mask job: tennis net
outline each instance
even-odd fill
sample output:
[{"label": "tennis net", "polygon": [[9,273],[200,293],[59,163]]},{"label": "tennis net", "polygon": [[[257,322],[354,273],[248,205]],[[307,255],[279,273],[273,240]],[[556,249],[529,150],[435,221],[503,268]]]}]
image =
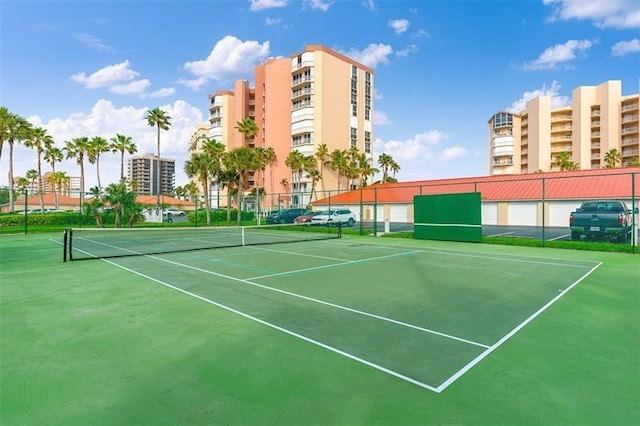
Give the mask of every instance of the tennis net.
[{"label": "tennis net", "polygon": [[63,261],[74,260],[146,255],[219,248],[307,241],[341,238],[341,227],[319,227],[294,224],[296,225],[278,225],[176,228],[77,228],[65,229],[63,237],[64,245]]}]

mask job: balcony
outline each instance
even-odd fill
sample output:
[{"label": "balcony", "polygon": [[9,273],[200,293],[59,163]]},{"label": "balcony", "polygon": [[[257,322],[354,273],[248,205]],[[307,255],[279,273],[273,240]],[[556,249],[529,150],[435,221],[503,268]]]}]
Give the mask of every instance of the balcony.
[{"label": "balcony", "polygon": [[599,149],[600,147],[600,143],[598,142],[593,142],[591,143],[591,147],[592,151],[594,149]]},{"label": "balcony", "polygon": [[627,104],[623,104],[622,107],[622,111],[624,112],[626,111],[637,110],[639,106],[638,107],[638,103],[631,103]]},{"label": "balcony", "polygon": [[624,134],[637,133],[638,131],[638,127],[636,126],[625,126],[627,127],[623,127],[621,133]]},{"label": "balcony", "polygon": [[600,132],[598,131],[594,132],[591,132],[591,138],[600,138]]},{"label": "balcony", "polygon": [[303,88],[293,91],[292,94],[291,99],[294,100],[300,97],[307,95],[312,95],[314,92],[312,88],[310,87],[303,87]]},{"label": "balcony", "polygon": [[591,127],[598,127],[599,129],[601,122],[599,120],[597,121],[592,121],[591,123]]},{"label": "balcony", "polygon": [[639,140],[638,138],[623,138],[621,142],[622,147],[623,146],[626,146],[631,145],[638,144]]},{"label": "balcony", "polygon": [[309,68],[314,66],[314,60],[304,60],[304,61],[297,63],[292,63],[291,71],[294,72],[305,68]]},{"label": "balcony", "polygon": [[313,82],[314,80],[312,76],[298,76],[293,79],[292,83],[292,87],[294,87]]},{"label": "balcony", "polygon": [[623,157],[636,156],[639,154],[640,150],[636,149],[623,149],[621,153],[621,154]]},{"label": "balcony", "polygon": [[632,115],[625,115],[627,116],[623,116],[621,121],[624,123],[638,121],[638,116]]},{"label": "balcony", "polygon": [[552,122],[558,122],[571,121],[572,119],[572,115],[570,114],[564,114],[566,115],[562,115],[552,116],[551,119]]}]

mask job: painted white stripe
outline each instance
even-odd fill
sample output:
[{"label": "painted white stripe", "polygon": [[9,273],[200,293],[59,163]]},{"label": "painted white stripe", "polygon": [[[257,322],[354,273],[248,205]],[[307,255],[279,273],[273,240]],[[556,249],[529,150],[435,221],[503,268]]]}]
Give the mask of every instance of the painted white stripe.
[{"label": "painted white stripe", "polygon": [[267,251],[270,252],[286,254],[291,255],[302,256],[316,258],[328,260],[333,260],[343,262],[348,262],[348,260],[337,258],[318,255],[290,251],[270,249],[259,246],[246,246],[246,248],[253,250]]},{"label": "painted white stripe", "polygon": [[478,228],[482,226],[483,225],[477,224],[466,224],[446,223],[414,223],[414,226],[423,226],[444,227],[467,227]]},{"label": "painted white stripe", "polygon": [[323,348],[378,370],[431,391],[437,392],[436,388],[427,384],[364,359],[297,333],[232,308],[183,289],[128,268],[106,259],[100,259],[117,267],[162,285],[182,293],[236,314],[245,318],[256,322]]},{"label": "painted white stripe", "polygon": [[[447,253],[438,251],[420,250],[420,252],[427,253],[431,253],[449,255],[463,257],[478,258],[482,259],[495,260],[507,261],[512,262],[518,262],[538,264],[555,266],[568,267],[586,268],[594,266],[592,261],[590,264],[583,265],[573,264],[568,264],[560,262],[553,262],[523,259],[515,257],[502,257],[488,256],[478,255],[459,253]],[[574,260],[566,260],[571,262]]]},{"label": "painted white stripe", "polygon": [[512,232],[507,232],[496,234],[489,235],[486,237],[494,237],[506,235],[510,235],[515,234],[515,231],[510,231]]},{"label": "painted white stripe", "polygon": [[585,274],[533,314],[526,319],[492,346],[470,362],[444,382],[439,386],[437,387],[436,392],[440,393],[468,371],[489,355],[542,313],[558,300],[602,265],[601,261]]},{"label": "painted white stripe", "polygon": [[555,238],[550,239],[549,241],[553,241],[565,238],[570,236],[570,234],[564,234],[566,235],[562,235]]}]

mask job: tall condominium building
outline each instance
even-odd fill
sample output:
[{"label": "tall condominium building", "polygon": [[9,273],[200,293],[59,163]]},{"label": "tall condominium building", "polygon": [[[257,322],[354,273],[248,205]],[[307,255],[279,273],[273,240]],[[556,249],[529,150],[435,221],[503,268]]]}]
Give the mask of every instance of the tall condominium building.
[{"label": "tall condominium building", "polygon": [[[128,164],[128,177],[131,181],[135,181],[137,186],[136,188],[137,195],[156,195],[160,194],[169,195],[173,193],[175,182],[175,160],[167,159],[160,159],[160,168],[161,182],[158,186],[157,178],[158,156],[154,154],[144,154],[146,155],[130,156]],[[157,192],[160,188],[160,193]]]},{"label": "tall condominium building", "polygon": [[577,163],[580,169],[598,169],[604,166],[604,157],[612,148],[621,154],[621,166],[637,164],[640,149],[639,138],[639,94],[622,96],[622,83],[618,80],[610,80],[595,86],[581,86],[573,89],[571,105],[552,109],[550,96],[540,96],[527,102],[524,110],[517,113],[499,112],[492,116],[488,122],[490,159],[489,168],[491,175],[502,174],[515,174],[559,170],[554,161],[557,155],[565,151],[573,162]]},{"label": "tall condominium building", "polygon": [[[373,155],[373,70],[339,53],[320,45],[306,45],[304,51],[287,58],[269,59],[255,68],[255,86],[251,88],[247,80],[234,81],[233,90],[221,90],[210,96],[210,123],[209,136],[225,144],[229,151],[245,144],[244,135],[237,130],[237,123],[248,117],[253,117],[260,131],[248,142],[250,147],[274,148],[276,159],[272,167],[267,167],[264,173],[253,174],[249,177],[248,188],[259,185],[268,193],[294,194],[290,197],[285,195],[276,200],[265,196],[265,205],[304,205],[309,202],[308,194],[311,190],[311,179],[291,172],[284,161],[292,150],[296,150],[305,156],[313,155],[320,144],[326,144],[329,153],[335,150],[348,150],[352,147],[356,147],[371,160]],[[322,183],[317,184],[316,191],[324,188],[328,190],[345,189],[355,183],[324,166]]]},{"label": "tall condominium building", "polygon": [[[54,189],[64,195],[72,197],[79,197],[80,193],[81,183],[80,185],[81,178],[74,176],[68,176],[67,180],[62,186],[62,188],[56,188]],[[53,192],[54,188],[54,184],[51,182],[51,178],[54,172],[46,172],[43,176],[43,184],[45,192]]]}]

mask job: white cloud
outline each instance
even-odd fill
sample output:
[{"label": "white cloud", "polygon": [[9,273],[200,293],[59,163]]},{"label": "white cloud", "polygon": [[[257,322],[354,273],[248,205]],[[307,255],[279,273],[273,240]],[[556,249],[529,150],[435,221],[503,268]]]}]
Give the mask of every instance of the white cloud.
[{"label": "white cloud", "polygon": [[167,97],[173,95],[175,92],[175,88],[163,88],[158,90],[157,90],[148,94],[147,97],[152,98],[158,98],[156,99]]},{"label": "white cloud", "polygon": [[75,40],[94,50],[105,52],[112,52],[114,51],[113,47],[106,44],[100,39],[91,35],[83,33],[76,33],[72,35]]},{"label": "white cloud", "polygon": [[328,11],[331,6],[332,6],[333,2],[330,2],[326,0],[307,0],[305,3],[315,10]]},{"label": "white cloud", "polygon": [[99,70],[88,76],[83,72],[78,73],[71,76],[71,80],[81,84],[87,89],[108,88],[120,84],[128,83],[136,79],[139,75],[139,73],[131,69],[129,60],[125,60],[124,62],[118,64],[107,66]]},{"label": "white cloud", "polygon": [[383,141],[377,139],[377,146],[375,152],[390,154],[394,159],[400,163],[405,162],[418,161],[433,158],[433,146],[438,144],[442,140],[448,139],[448,135],[437,130],[430,131],[414,135],[412,138],[403,141],[395,140]]},{"label": "white cloud", "polygon": [[[82,136],[92,137],[99,136],[109,139],[118,133],[130,136],[137,147],[138,154],[156,153],[157,134],[154,128],[149,127],[145,118],[149,108],[138,108],[131,106],[116,107],[110,100],[101,99],[87,112],[79,112],[71,114],[67,117],[57,118],[44,122],[37,116],[29,117],[29,121],[38,126],[44,127],[54,139],[57,147],[63,148],[65,141]],[[191,136],[198,124],[204,121],[202,112],[181,99],[173,103],[159,106],[163,110],[171,117],[171,129],[161,132],[161,157],[176,160],[176,185],[187,183],[187,179],[183,171],[183,165],[188,153],[188,144]],[[115,154],[105,153],[100,157],[100,175],[102,184],[115,182],[119,179],[120,167],[120,156]],[[16,175],[22,175],[36,163],[34,151],[21,146],[16,146],[14,166]],[[79,166],[71,158],[58,165],[57,169],[65,171],[71,176],[80,176]],[[87,163],[85,167],[86,188],[97,185],[96,166]],[[43,171],[47,172],[48,166],[43,164]]]},{"label": "white cloud", "polygon": [[616,28],[621,29],[636,28],[640,28],[640,2],[637,0],[543,0],[543,4],[552,6],[553,12],[549,19],[551,22],[559,20],[569,20],[574,19],[592,21],[598,28]]},{"label": "white cloud", "polygon": [[376,109],[373,113],[373,121],[374,125],[379,126],[387,125],[391,125],[392,123],[386,113],[378,109]]},{"label": "white cloud", "polygon": [[387,64],[389,61],[388,57],[394,52],[391,46],[380,43],[379,44],[371,43],[364,50],[360,51],[356,49],[351,49],[346,52],[342,52],[347,56],[364,65],[369,67],[374,68],[380,63]]},{"label": "white cloud", "polygon": [[376,9],[376,4],[374,0],[362,0],[362,5],[366,8],[371,11],[375,11]]},{"label": "white cloud", "polygon": [[279,18],[271,18],[267,17],[266,19],[265,17],[265,24],[268,25],[277,25],[283,22],[283,19]]},{"label": "white cloud", "polygon": [[410,26],[410,22],[406,19],[397,19],[395,20],[390,20],[388,23],[388,27],[392,28],[396,34],[400,34],[407,31]]},{"label": "white cloud", "polygon": [[411,37],[416,38],[429,37],[429,33],[423,29],[419,29],[413,33]]},{"label": "white cloud", "polygon": [[570,40],[562,44],[558,44],[548,48],[536,59],[523,65],[524,70],[542,70],[555,69],[560,65],[576,59],[577,55],[588,50],[592,46],[592,42],[588,40]]},{"label": "white cloud", "polygon": [[624,56],[630,53],[640,52],[640,39],[636,38],[628,41],[621,41],[612,46],[611,51],[611,56]]},{"label": "white cloud", "polygon": [[250,11],[259,11],[267,9],[283,7],[287,6],[288,0],[250,0]]},{"label": "white cloud", "polygon": [[459,157],[465,156],[468,152],[466,148],[458,146],[452,146],[454,147],[449,147],[444,149],[441,154],[440,159],[445,160],[450,160]]},{"label": "white cloud", "polygon": [[263,61],[270,53],[270,45],[268,41],[261,43],[254,41],[242,41],[233,36],[228,35],[217,42],[206,59],[187,62],[183,68],[197,77],[195,80],[179,80],[180,83],[193,89],[198,89],[205,85],[209,80],[224,81],[230,80],[252,74],[255,65]]},{"label": "white cloud", "polygon": [[551,108],[558,108],[569,105],[571,102],[569,97],[565,96],[560,96],[559,93],[561,86],[557,81],[553,81],[549,87],[545,83],[541,88],[529,92],[525,92],[521,98],[513,102],[511,106],[505,109],[507,112],[518,113],[524,110],[528,101],[540,96],[547,96],[551,97]]},{"label": "white cloud", "polygon": [[417,52],[419,48],[415,45],[413,44],[406,47],[407,48],[394,52],[396,53],[396,57],[405,57],[409,55],[410,53]]},{"label": "white cloud", "polygon": [[141,95],[145,93],[146,89],[151,86],[151,82],[147,79],[137,80],[124,84],[117,84],[110,87],[110,91],[117,94],[126,95]]}]

